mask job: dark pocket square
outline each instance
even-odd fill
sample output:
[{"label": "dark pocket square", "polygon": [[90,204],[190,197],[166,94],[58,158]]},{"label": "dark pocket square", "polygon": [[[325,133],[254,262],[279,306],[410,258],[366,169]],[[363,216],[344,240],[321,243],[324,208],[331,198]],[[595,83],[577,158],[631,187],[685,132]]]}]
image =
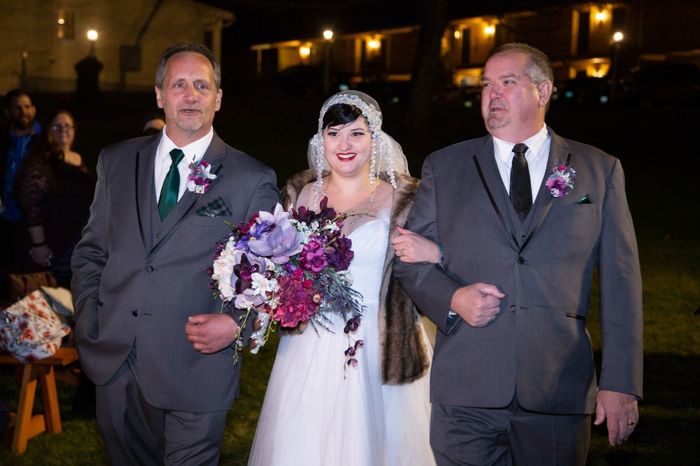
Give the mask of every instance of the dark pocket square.
[{"label": "dark pocket square", "polygon": [[576,204],[592,204],[592,202],[589,196],[589,194],[586,194],[576,201]]},{"label": "dark pocket square", "polygon": [[221,197],[218,197],[213,201],[195,211],[198,216],[215,217],[226,216],[231,216],[232,214]]}]

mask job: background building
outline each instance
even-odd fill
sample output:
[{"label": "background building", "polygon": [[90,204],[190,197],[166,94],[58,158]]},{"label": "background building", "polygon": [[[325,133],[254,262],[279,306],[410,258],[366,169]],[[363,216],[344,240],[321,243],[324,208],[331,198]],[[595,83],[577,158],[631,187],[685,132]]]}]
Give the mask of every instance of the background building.
[{"label": "background building", "polygon": [[0,43],[0,94],[19,86],[33,92],[65,92],[74,90],[76,82],[75,64],[93,53],[103,65],[100,75],[100,87],[104,90],[134,90],[151,89],[159,56],[166,47],[175,41],[191,41],[207,44],[220,58],[222,29],[233,22],[236,17],[231,12],[190,0],[105,0],[95,1],[73,0],[23,0],[2,2],[0,9],[0,28],[3,32],[3,39]]},{"label": "background building", "polygon": [[[700,2],[689,0],[631,0],[611,3],[542,0],[529,2],[485,2],[476,8],[471,2],[450,2],[449,19],[442,38],[441,59],[443,84],[451,83],[458,86],[478,85],[480,71],[489,52],[495,45],[512,41],[526,42],[545,51],[552,60],[556,81],[561,82],[576,78],[620,78],[636,66],[651,63],[667,62],[700,64],[700,29],[695,26],[700,23]],[[403,25],[368,30],[359,26],[352,32],[336,33],[331,40],[324,39],[319,31],[318,36],[255,44],[251,48],[256,54],[258,76],[264,77],[299,65],[324,66],[328,55],[330,68],[338,73],[350,75],[350,82],[359,83],[370,80],[409,81],[414,67],[420,24],[407,23]],[[523,3],[533,5],[525,9]],[[386,21],[394,21],[390,14]]]}]

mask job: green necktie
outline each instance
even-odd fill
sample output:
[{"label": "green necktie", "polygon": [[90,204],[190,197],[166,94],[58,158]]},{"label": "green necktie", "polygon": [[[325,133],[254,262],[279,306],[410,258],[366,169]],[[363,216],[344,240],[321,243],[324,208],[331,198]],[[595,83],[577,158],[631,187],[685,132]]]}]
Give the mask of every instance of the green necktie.
[{"label": "green necktie", "polygon": [[178,165],[184,156],[184,152],[176,147],[170,153],[172,163],[163,183],[158,204],[158,208],[161,221],[164,221],[170,212],[177,203],[178,199],[180,180]]}]

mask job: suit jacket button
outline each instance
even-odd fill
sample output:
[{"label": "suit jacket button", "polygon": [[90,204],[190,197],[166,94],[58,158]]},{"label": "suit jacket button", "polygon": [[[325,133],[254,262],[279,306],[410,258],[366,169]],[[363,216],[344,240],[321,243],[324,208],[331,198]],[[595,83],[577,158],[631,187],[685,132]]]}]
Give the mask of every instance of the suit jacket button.
[{"label": "suit jacket button", "polygon": [[146,270],[149,274],[150,273],[154,271],[154,267],[152,266],[147,266]]},{"label": "suit jacket button", "polygon": [[518,262],[521,264],[525,263],[525,258],[521,256],[518,257]]},{"label": "suit jacket button", "polygon": [[132,316],[137,317],[138,315],[138,311],[136,310],[132,310]]}]

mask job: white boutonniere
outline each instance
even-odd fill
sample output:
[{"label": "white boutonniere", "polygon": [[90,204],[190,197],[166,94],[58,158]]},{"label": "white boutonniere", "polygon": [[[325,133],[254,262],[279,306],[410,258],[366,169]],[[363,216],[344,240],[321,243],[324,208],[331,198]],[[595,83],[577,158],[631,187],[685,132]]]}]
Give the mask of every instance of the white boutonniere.
[{"label": "white boutonniere", "polygon": [[217,178],[217,175],[211,173],[211,165],[204,160],[197,162],[193,162],[189,165],[190,171],[187,180],[187,188],[190,192],[194,192],[196,194],[205,194],[209,189],[211,181]]}]

